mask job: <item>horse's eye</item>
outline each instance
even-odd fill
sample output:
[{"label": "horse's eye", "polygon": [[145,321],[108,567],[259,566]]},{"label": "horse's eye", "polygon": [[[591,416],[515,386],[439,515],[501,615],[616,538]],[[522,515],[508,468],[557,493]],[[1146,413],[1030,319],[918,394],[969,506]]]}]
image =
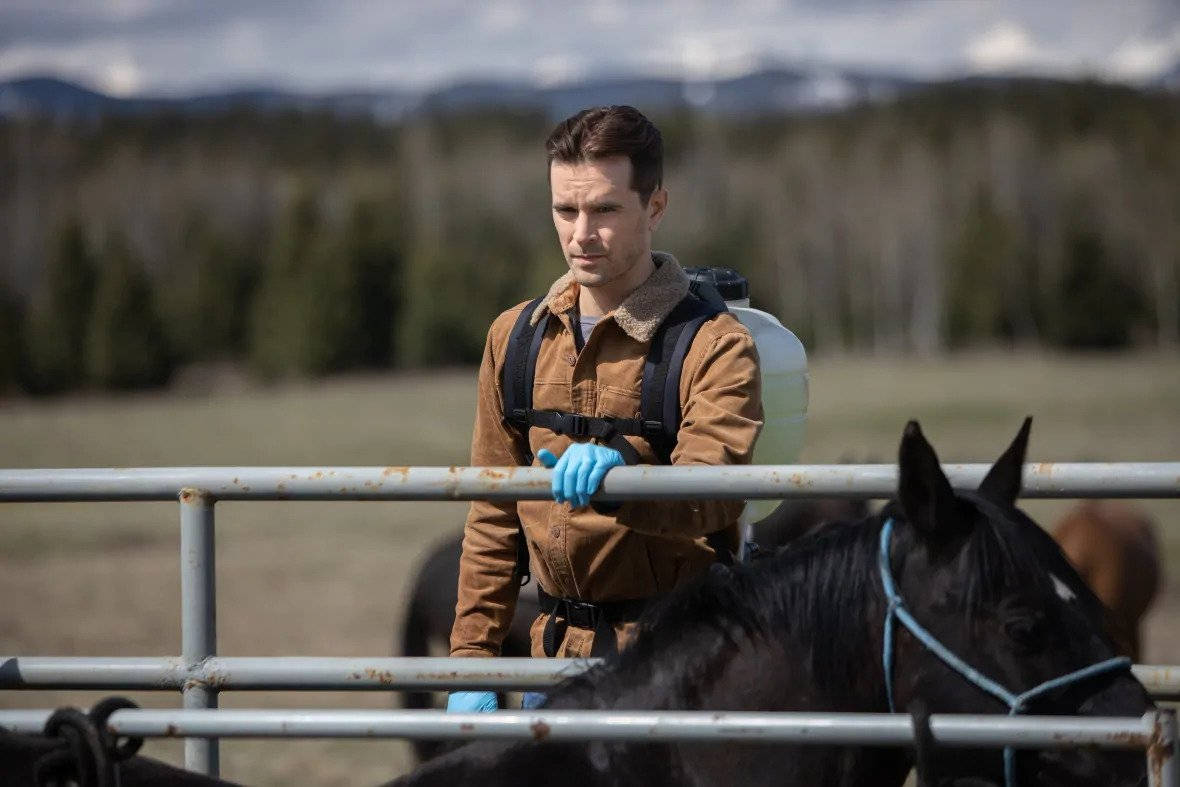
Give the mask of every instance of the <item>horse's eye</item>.
[{"label": "horse's eye", "polygon": [[1003,624],[1006,637],[1023,650],[1035,650],[1043,644],[1043,616],[1034,612],[1026,612],[1006,619]]}]

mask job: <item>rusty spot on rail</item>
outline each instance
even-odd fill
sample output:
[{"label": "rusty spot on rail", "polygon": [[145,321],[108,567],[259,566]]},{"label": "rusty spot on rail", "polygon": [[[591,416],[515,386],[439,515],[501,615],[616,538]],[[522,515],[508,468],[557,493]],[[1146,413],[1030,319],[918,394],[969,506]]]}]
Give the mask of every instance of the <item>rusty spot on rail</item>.
[{"label": "rusty spot on rail", "polygon": [[191,503],[194,497],[194,493],[190,490],[186,489],[181,492],[180,497],[180,501],[183,503]]},{"label": "rusty spot on rail", "polygon": [[[1111,743],[1121,747],[1132,748],[1144,748],[1150,741],[1145,741],[1143,733],[1133,732],[1117,732],[1106,734],[1105,739]],[[1059,740],[1071,740],[1072,736],[1068,734],[1060,734],[1055,736]]]},{"label": "rusty spot on rail", "polygon": [[366,668],[365,674],[369,679],[377,681],[383,685],[391,685],[394,681],[392,672],[385,670],[378,670],[374,668]]},{"label": "rusty spot on rail", "polygon": [[1033,464],[1033,474],[1040,475],[1051,476],[1055,469],[1055,463],[1051,462],[1042,462]]},{"label": "rusty spot on rail", "polygon": [[170,737],[175,737],[178,735],[179,731],[175,724],[168,724],[165,728],[165,736]]},{"label": "rusty spot on rail", "polygon": [[535,740],[540,741],[546,739],[549,735],[552,729],[545,722],[540,720],[530,725],[530,726]]},{"label": "rusty spot on rail", "polygon": [[489,467],[483,469],[479,474],[480,478],[491,480],[502,480],[507,479],[510,475],[510,473],[497,470],[494,468]]},{"label": "rusty spot on rail", "polygon": [[220,689],[226,685],[229,681],[229,674],[224,672],[211,671],[206,673],[206,685],[212,689]]},{"label": "rusty spot on rail", "polygon": [[405,466],[391,466],[383,468],[382,475],[388,477],[396,474],[401,476],[403,482],[408,481],[409,471],[409,467]]}]

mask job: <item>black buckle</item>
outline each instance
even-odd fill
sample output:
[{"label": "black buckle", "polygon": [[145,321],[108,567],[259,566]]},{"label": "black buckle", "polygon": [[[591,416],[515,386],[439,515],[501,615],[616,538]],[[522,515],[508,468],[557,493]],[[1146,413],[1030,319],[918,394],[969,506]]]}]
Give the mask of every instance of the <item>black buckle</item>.
[{"label": "black buckle", "polygon": [[645,437],[655,436],[656,437],[662,436],[664,432],[663,422],[656,420],[646,420],[642,422],[641,428]]},{"label": "black buckle", "polygon": [[569,414],[560,414],[558,418],[557,427],[555,430],[558,434],[564,434],[576,437],[584,437],[589,435],[589,422],[586,416],[571,413]]},{"label": "black buckle", "polygon": [[591,603],[571,600],[566,600],[567,623],[576,628],[594,630],[597,626],[599,610],[597,606]]}]

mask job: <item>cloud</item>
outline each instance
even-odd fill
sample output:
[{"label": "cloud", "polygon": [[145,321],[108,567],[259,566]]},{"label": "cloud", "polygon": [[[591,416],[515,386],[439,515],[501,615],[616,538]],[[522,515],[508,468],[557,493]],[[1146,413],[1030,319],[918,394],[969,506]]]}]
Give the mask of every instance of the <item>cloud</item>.
[{"label": "cloud", "polygon": [[1007,71],[1027,66],[1041,59],[1041,51],[1025,28],[1010,21],[1005,21],[994,27],[969,44],[966,51],[967,58],[972,65],[983,71]]},{"label": "cloud", "polygon": [[533,79],[549,83],[596,73],[633,72],[715,78],[737,74],[769,61],[859,66],[927,76],[1016,69],[1057,74],[1099,73],[1132,80],[1149,78],[1179,56],[1174,31],[1180,28],[1180,4],[1172,0],[1123,0],[1114,14],[1107,0],[827,0],[736,0],[728,4],[691,0],[588,0],[573,5],[545,0],[391,0],[343,3],[321,0],[0,0],[0,79],[34,71],[56,73],[121,90],[185,92],[242,83],[267,83],[315,91],[339,87],[429,87],[460,79]]},{"label": "cloud", "polygon": [[1175,66],[1180,65],[1180,26],[1177,26],[1170,35],[1160,38],[1133,38],[1121,45],[1111,56],[1109,62],[1109,74],[1115,78],[1135,82],[1146,81]]}]

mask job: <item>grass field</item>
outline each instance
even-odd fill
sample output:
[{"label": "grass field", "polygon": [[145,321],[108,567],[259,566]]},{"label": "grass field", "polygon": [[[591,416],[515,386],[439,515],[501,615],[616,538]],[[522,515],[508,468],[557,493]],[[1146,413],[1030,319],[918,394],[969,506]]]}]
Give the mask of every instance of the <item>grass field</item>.
[{"label": "grass field", "polygon": [[[417,375],[357,377],[269,388],[239,386],[121,397],[75,397],[49,401],[0,401],[0,467],[199,465],[445,465],[466,463],[474,392],[474,372],[465,370]],[[806,462],[893,461],[904,420],[917,418],[945,461],[991,461],[1008,443],[1025,413],[1035,416],[1029,461],[1159,461],[1180,459],[1180,359],[1164,355],[1068,356],[1022,353],[969,355],[934,361],[846,358],[813,361]],[[465,505],[442,503],[222,503],[217,505],[218,639],[222,655],[388,655],[398,626],[402,598],[418,557],[431,542],[461,527]],[[0,653],[38,655],[176,655],[179,651],[178,507],[172,504],[0,504]],[[410,764],[403,742],[230,742],[222,743],[223,776],[251,784],[372,784],[401,772]],[[389,695],[364,693],[225,693],[224,707],[387,707]],[[1180,664],[1180,585],[1170,583],[1152,616],[1145,649],[1148,662]],[[0,707],[42,707],[66,703],[89,705],[101,693],[0,692]],[[1151,501],[1143,504],[1158,517],[1172,566],[1180,559],[1180,501]],[[1066,501],[1030,501],[1026,510],[1046,525],[1070,503]],[[179,742],[149,742],[145,753],[179,762]],[[178,705],[178,696],[158,693],[132,696],[146,706]]]}]

